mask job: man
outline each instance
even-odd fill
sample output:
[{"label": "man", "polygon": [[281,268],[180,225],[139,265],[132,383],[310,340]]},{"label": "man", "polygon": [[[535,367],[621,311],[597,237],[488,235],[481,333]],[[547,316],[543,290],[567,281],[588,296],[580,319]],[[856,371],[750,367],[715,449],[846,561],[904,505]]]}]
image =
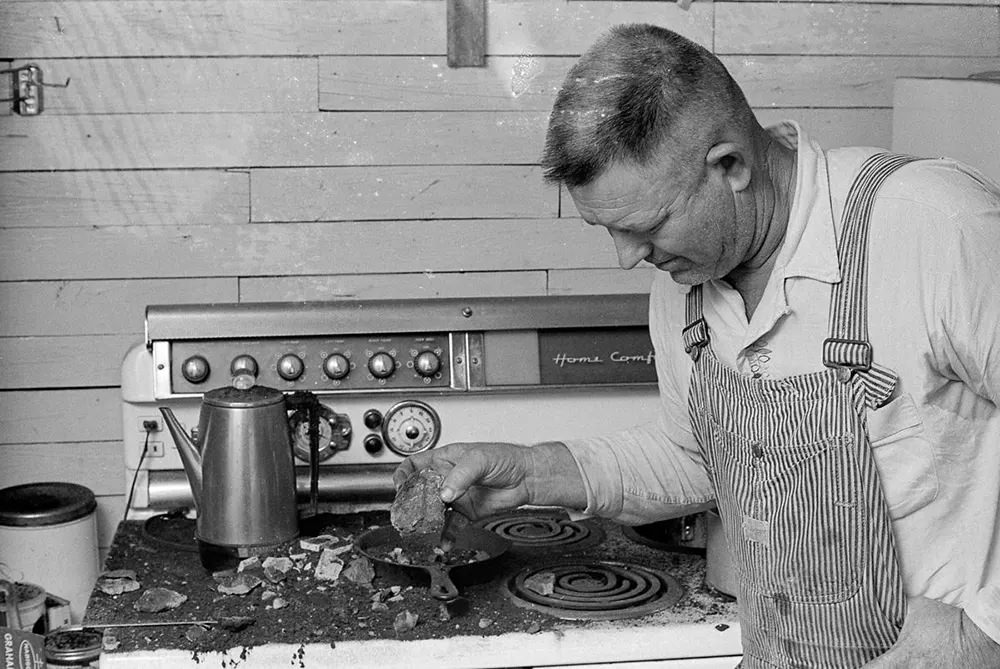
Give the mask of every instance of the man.
[{"label": "man", "polygon": [[571,70],[551,112],[543,164],[548,179],[565,185],[584,221],[608,229],[624,269],[646,260],[661,270],[650,292],[650,330],[656,352],[662,410],[653,423],[620,434],[527,447],[510,444],[454,444],[412,457],[396,471],[396,483],[429,464],[446,475],[441,497],[472,517],[524,504],[558,505],[636,525],[717,503],[737,569],[745,667],[1000,667],[1000,327],[1000,188],[969,168],[948,160],[915,161],[866,147],[824,151],[793,123],[760,128],[740,89],[714,55],[670,31],[647,25],[618,26],[594,45]]}]

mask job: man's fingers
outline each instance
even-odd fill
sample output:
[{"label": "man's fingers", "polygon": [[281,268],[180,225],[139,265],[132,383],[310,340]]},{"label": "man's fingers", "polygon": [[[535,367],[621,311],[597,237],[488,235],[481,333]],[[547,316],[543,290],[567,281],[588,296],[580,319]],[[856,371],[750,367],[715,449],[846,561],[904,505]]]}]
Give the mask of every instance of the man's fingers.
[{"label": "man's fingers", "polygon": [[410,456],[403,460],[393,473],[393,483],[396,490],[411,476],[428,467],[433,467],[443,475],[454,465],[454,461],[464,452],[464,444],[451,444],[444,447],[418,453]]},{"label": "man's fingers", "polygon": [[446,503],[451,503],[463,496],[469,488],[481,482],[484,477],[493,470],[493,461],[486,457],[483,451],[470,449],[465,455],[445,476],[441,492],[441,499]]},{"label": "man's fingers", "polygon": [[393,472],[393,484],[396,490],[409,478],[424,468],[430,465],[431,457],[425,453],[419,453],[403,460]]}]

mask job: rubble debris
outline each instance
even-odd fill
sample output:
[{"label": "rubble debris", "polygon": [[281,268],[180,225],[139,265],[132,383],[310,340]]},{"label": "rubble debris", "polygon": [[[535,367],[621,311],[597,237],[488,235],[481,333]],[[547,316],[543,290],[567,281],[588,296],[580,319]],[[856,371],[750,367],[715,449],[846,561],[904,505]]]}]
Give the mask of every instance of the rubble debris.
[{"label": "rubble debris", "polygon": [[261,567],[261,562],[259,556],[252,556],[241,561],[237,567],[237,572],[243,572],[251,569],[255,569]]},{"label": "rubble debris", "polygon": [[553,594],[554,590],[555,576],[555,572],[540,572],[525,579],[524,584],[525,588],[543,596],[548,596]]},{"label": "rubble debris", "polygon": [[101,578],[118,579],[126,579],[137,580],[137,571],[130,569],[117,569],[103,572],[100,576]]},{"label": "rubble debris", "polygon": [[97,579],[96,586],[99,590],[105,594],[116,596],[126,592],[130,592],[140,589],[140,584],[136,579],[135,571],[130,570],[116,570],[112,572],[106,572]]},{"label": "rubble debris", "polygon": [[367,557],[359,557],[352,560],[349,565],[345,568],[342,574],[344,578],[351,582],[364,585],[371,584],[375,576],[374,568],[372,563]]},{"label": "rubble debris", "polygon": [[268,557],[263,560],[262,565],[264,570],[272,569],[287,574],[294,566],[293,560],[288,557]]},{"label": "rubble debris", "polygon": [[156,587],[144,591],[134,605],[135,610],[143,612],[156,613],[176,608],[188,600],[187,596],[166,588]]},{"label": "rubble debris", "polygon": [[371,608],[372,612],[389,612],[389,607],[386,603],[376,601],[372,603]]},{"label": "rubble debris", "polygon": [[412,534],[440,534],[444,527],[445,513],[445,504],[440,497],[440,492],[443,482],[443,476],[432,468],[428,467],[409,477],[399,488],[390,509],[391,524],[403,535]]},{"label": "rubble debris", "polygon": [[257,621],[254,618],[246,616],[223,616],[218,619],[219,625],[221,628],[229,632],[238,632],[243,630],[252,625]]},{"label": "rubble debris", "polygon": [[338,537],[327,534],[323,534],[315,537],[304,537],[299,540],[300,547],[308,551],[315,552],[320,552],[325,549],[340,541]]},{"label": "rubble debris", "polygon": [[334,555],[341,555],[352,550],[353,550],[353,546],[349,544],[345,544],[334,548],[332,547],[324,550],[329,551]]},{"label": "rubble debris", "polygon": [[190,625],[185,632],[185,638],[192,642],[197,642],[203,639],[207,636],[208,632],[207,628],[201,625]]},{"label": "rubble debris", "polygon": [[314,572],[314,577],[319,580],[326,581],[337,581],[344,567],[344,563],[336,556],[338,555],[329,549],[324,549],[320,556]]},{"label": "rubble debris", "polygon": [[103,651],[114,651],[119,647],[121,643],[117,636],[112,633],[105,631],[102,637],[102,642],[101,646]]},{"label": "rubble debris", "polygon": [[246,572],[229,575],[212,574],[218,584],[218,591],[222,594],[244,596],[263,583],[262,579],[255,575]]},{"label": "rubble debris", "polygon": [[450,621],[452,616],[451,612],[445,603],[441,603],[438,608],[438,620],[445,622]]},{"label": "rubble debris", "polygon": [[540,632],[542,628],[540,623],[536,622],[532,622],[526,630],[528,634],[536,634]]},{"label": "rubble debris", "polygon": [[479,629],[485,629],[493,625],[494,620],[487,618],[481,618],[478,623]]},{"label": "rubble debris", "polygon": [[397,615],[393,623],[394,629],[397,635],[410,631],[418,624],[419,619],[418,615],[408,610],[404,610]]}]

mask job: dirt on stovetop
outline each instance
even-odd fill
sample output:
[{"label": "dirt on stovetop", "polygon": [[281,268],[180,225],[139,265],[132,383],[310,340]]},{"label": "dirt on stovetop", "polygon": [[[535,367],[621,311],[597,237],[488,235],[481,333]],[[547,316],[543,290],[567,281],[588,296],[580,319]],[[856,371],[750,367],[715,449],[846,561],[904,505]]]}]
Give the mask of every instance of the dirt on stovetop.
[{"label": "dirt on stovetop", "polygon": [[[85,623],[95,625],[103,623],[224,620],[225,625],[116,628],[105,631],[105,651],[128,651],[164,648],[191,649],[195,654],[269,643],[336,643],[344,640],[445,638],[465,634],[488,635],[516,631],[535,632],[551,627],[557,620],[549,616],[513,606],[493,584],[472,583],[467,579],[484,580],[516,566],[517,558],[490,560],[488,573],[480,573],[470,564],[468,579],[457,569],[451,572],[463,595],[447,605],[429,595],[428,579],[376,566],[376,576],[371,584],[351,582],[342,572],[335,582],[319,580],[313,575],[321,553],[303,549],[298,542],[287,550],[274,553],[273,557],[294,557],[294,566],[279,582],[272,582],[256,567],[244,571],[259,576],[263,582],[245,594],[221,594],[219,581],[201,565],[193,540],[194,522],[187,519],[175,519],[159,536],[171,535],[169,543],[145,533],[142,521],[121,523],[105,564],[105,572],[133,570],[140,588],[112,596],[95,589],[88,605]],[[361,555],[353,548],[353,540],[366,530],[388,524],[388,512],[373,512],[330,517],[313,535],[328,534],[337,538],[331,548],[352,546],[338,557],[346,566]],[[157,613],[141,613],[134,608],[141,594],[153,588],[167,588],[188,598],[176,608]],[[397,619],[406,612],[416,615],[416,625],[409,629],[397,628]]]},{"label": "dirt on stovetop", "polygon": [[[262,582],[245,594],[222,594],[219,580],[201,565],[193,539],[194,521],[178,517],[160,525],[154,538],[139,521],[123,522],[119,528],[105,564],[105,571],[134,570],[139,589],[110,596],[96,588],[87,607],[86,624],[213,620],[226,624],[207,625],[181,624],[174,626],[105,629],[103,650],[121,652],[167,648],[190,650],[195,658],[201,653],[253,647],[272,642],[296,644],[321,644],[378,639],[437,639],[468,635],[487,636],[516,632],[535,633],[559,628],[568,622],[542,612],[513,605],[498,585],[499,577],[539,561],[539,554],[526,554],[515,549],[483,565],[451,570],[451,574],[463,595],[447,605],[430,596],[427,577],[376,565],[372,583],[354,582],[347,577],[346,570],[360,555],[352,542],[368,529],[389,524],[388,512],[378,511],[340,516],[324,515],[314,520],[307,536],[331,535],[337,538],[330,546],[344,550],[337,556],[346,568],[335,581],[317,580],[315,570],[321,553],[307,550],[298,542],[273,556],[293,558],[293,567],[284,576],[252,566],[244,572],[259,576]],[[631,552],[646,550],[653,558],[648,565],[668,571],[687,587],[687,595],[674,613],[684,622],[702,622],[716,616],[730,616],[732,605],[702,585],[703,559],[645,549],[619,537],[615,540],[627,543]],[[178,607],[157,613],[137,612],[135,603],[152,588],[166,588],[187,597]],[[617,557],[614,540],[576,554],[572,556],[605,559]],[[573,621],[573,626],[592,624],[587,621]]]}]

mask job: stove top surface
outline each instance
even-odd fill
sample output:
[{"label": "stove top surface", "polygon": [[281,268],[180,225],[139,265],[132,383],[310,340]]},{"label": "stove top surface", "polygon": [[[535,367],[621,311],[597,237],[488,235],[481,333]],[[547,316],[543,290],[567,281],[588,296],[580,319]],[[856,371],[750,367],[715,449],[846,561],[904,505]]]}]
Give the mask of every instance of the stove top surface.
[{"label": "stove top surface", "polygon": [[[109,661],[167,648],[193,660],[207,654],[241,649],[245,655],[267,644],[291,644],[302,649],[375,648],[384,643],[402,643],[412,654],[443,640],[456,647],[488,640],[496,647],[517,636],[519,644],[562,643],[568,631],[609,632],[617,639],[638,633],[663,641],[664,629],[695,626],[725,639],[723,646],[733,648],[736,603],[705,586],[703,556],[669,552],[634,542],[617,524],[598,520],[571,521],[564,514],[531,512],[490,518],[479,523],[513,542],[506,554],[491,562],[488,573],[451,572],[463,595],[447,605],[431,597],[426,583],[412,574],[380,573],[370,582],[365,582],[361,556],[353,549],[353,539],[371,527],[389,524],[387,511],[319,517],[309,533],[330,535],[342,568],[336,580],[317,579],[318,553],[296,547],[290,553],[294,566],[282,575],[246,569],[252,587],[244,594],[225,594],[218,579],[203,569],[193,548],[193,522],[185,518],[122,523],[109,553],[105,568],[134,570],[139,589],[111,596],[96,588],[86,613],[85,623],[180,622],[171,626],[114,628],[105,632],[105,656]],[[186,598],[177,608],[158,613],[142,613],[134,607],[144,591],[164,587]],[[245,620],[243,629],[193,625],[184,621],[224,619]],[[605,656],[615,657],[626,651],[603,642]]]}]

